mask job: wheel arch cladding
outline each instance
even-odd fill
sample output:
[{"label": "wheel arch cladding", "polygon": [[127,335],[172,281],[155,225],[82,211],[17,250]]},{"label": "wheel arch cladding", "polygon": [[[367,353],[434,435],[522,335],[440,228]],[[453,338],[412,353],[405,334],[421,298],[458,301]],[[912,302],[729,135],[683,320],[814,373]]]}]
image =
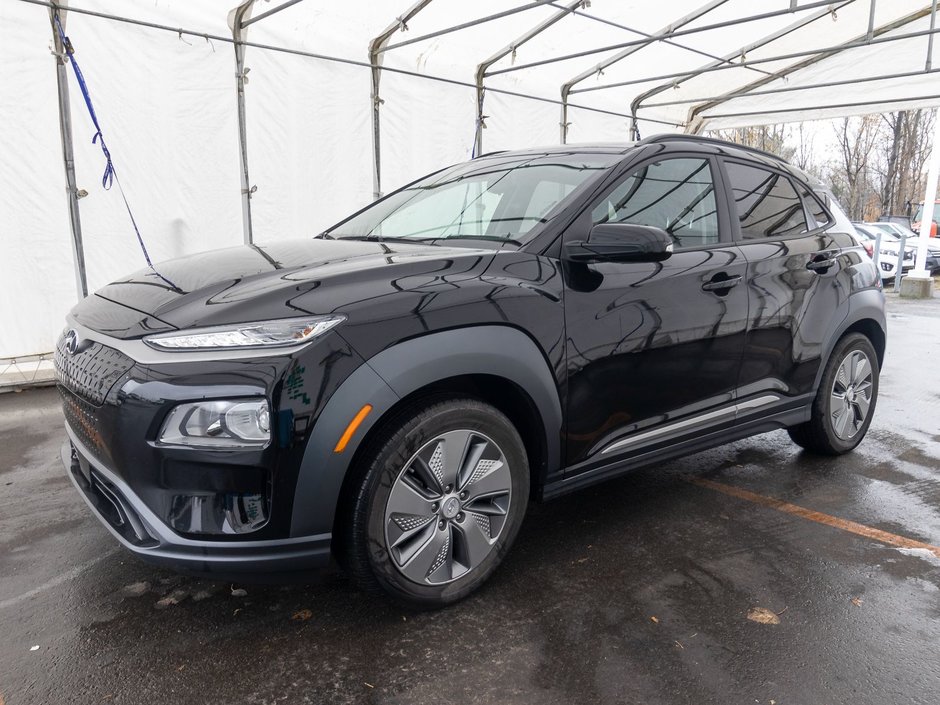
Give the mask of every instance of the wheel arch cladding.
[{"label": "wheel arch cladding", "polygon": [[[433,333],[398,344],[377,354],[354,372],[336,391],[317,420],[305,450],[296,486],[291,526],[292,537],[332,531],[336,511],[344,481],[363,442],[382,420],[405,404],[426,393],[484,391],[475,395],[486,401],[499,388],[495,384],[502,380],[512,384],[507,401],[516,389],[530,402],[539,419],[541,468],[532,468],[534,476],[560,466],[562,410],[554,375],[542,351],[526,334],[508,326],[478,326],[469,328]],[[334,453],[335,444],[351,419],[367,403],[374,407],[356,430],[348,447],[341,453]],[[496,403],[515,423],[522,411],[506,404]],[[518,428],[524,439],[533,432],[532,428]],[[472,386],[475,381],[490,380],[490,384]]]},{"label": "wheel arch cladding", "polygon": [[849,300],[850,308],[848,313],[829,338],[825,350],[825,354],[816,377],[814,389],[818,389],[827,363],[837,343],[846,335],[853,332],[858,332],[869,338],[878,356],[879,368],[883,365],[887,339],[886,320],[884,310],[884,295],[880,289],[870,289],[853,293]]}]

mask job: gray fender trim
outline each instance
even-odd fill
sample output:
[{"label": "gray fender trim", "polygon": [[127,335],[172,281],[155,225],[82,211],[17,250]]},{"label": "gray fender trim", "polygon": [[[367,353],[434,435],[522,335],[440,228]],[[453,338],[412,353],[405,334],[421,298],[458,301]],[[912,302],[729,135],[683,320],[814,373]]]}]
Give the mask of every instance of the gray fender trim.
[{"label": "gray fender trim", "polygon": [[[507,326],[478,326],[426,335],[394,346],[376,355],[355,371],[335,392],[317,420],[303,456],[294,498],[291,528],[292,537],[331,532],[342,483],[358,446],[369,431],[397,401],[420,388],[449,377],[472,374],[488,374],[511,380],[528,394],[542,417],[548,469],[558,468],[560,461],[561,405],[554,376],[541,350],[526,334]],[[333,449],[349,422],[366,402],[374,407],[356,431],[344,453],[334,453]]]},{"label": "gray fender trim", "polygon": [[853,293],[849,299],[849,310],[847,315],[833,331],[827,340],[822,359],[814,384],[814,389],[818,389],[825,369],[833,349],[838,341],[848,329],[856,323],[863,320],[873,320],[887,336],[884,295],[882,289],[867,289]]}]

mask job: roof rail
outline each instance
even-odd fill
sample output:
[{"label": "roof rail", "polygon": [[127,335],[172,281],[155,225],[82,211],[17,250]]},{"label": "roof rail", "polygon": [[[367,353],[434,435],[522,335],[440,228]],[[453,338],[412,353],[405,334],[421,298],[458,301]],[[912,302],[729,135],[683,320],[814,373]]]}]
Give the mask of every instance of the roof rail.
[{"label": "roof rail", "polygon": [[757,154],[763,156],[768,157],[785,164],[790,164],[787,160],[780,156],[755,147],[740,144],[721,139],[681,133],[664,133],[650,136],[641,140],[638,144],[645,144],[669,141],[687,141],[699,143],[713,144],[732,148]]}]

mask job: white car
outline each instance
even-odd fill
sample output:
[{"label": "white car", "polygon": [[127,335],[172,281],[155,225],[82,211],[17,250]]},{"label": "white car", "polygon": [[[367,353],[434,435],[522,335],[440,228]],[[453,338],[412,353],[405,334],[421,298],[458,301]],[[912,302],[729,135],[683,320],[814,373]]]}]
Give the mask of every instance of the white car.
[{"label": "white car", "polygon": [[[910,229],[901,224],[890,222],[878,222],[876,223],[863,223],[870,228],[877,228],[889,236],[890,241],[899,243],[901,236],[905,237],[905,248],[909,245],[916,250],[919,246],[919,236]],[[940,271],[940,245],[935,238],[928,238],[926,269],[933,274]],[[886,242],[883,235],[882,244]]]},{"label": "white car", "polygon": [[[900,238],[895,234],[865,223],[852,223],[861,238],[873,241],[880,237],[880,242],[877,259],[883,281],[893,279],[898,273],[898,263],[900,247]],[[906,242],[902,263],[902,274],[907,272],[913,268],[915,263],[915,248],[913,243],[910,247]]]}]

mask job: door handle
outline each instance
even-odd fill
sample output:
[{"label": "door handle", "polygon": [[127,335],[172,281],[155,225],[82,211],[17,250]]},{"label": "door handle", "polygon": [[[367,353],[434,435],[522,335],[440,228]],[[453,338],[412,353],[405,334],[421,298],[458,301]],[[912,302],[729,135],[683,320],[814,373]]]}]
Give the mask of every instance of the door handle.
[{"label": "door handle", "polygon": [[742,277],[738,275],[732,276],[728,276],[723,273],[718,273],[712,277],[712,279],[704,283],[701,288],[705,291],[716,292],[729,289],[735,286],[741,281]]},{"label": "door handle", "polygon": [[815,256],[811,261],[807,263],[806,268],[811,271],[824,273],[835,264],[835,255],[826,253]]}]

